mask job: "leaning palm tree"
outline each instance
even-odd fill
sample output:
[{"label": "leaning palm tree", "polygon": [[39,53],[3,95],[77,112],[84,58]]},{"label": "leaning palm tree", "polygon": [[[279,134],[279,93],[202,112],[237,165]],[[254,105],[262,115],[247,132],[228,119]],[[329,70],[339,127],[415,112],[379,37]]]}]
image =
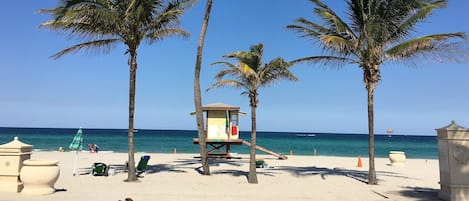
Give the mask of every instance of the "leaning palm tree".
[{"label": "leaning palm tree", "polygon": [[367,91],[368,111],[369,155],[369,165],[368,184],[377,184],[376,174],[374,162],[374,92],[381,78],[380,71],[381,65],[388,61],[416,61],[412,59],[424,56],[426,60],[432,58],[441,61],[457,61],[460,54],[452,54],[461,52],[456,51],[462,46],[452,39],[465,39],[465,33],[449,33],[428,35],[415,38],[410,38],[413,31],[418,23],[426,19],[435,9],[442,8],[447,4],[447,0],[347,0],[349,19],[348,23],[330,8],[319,0],[309,0],[315,5],[314,12],[322,23],[316,23],[303,18],[297,19],[295,25],[288,25],[287,28],[296,31],[306,38],[319,42],[325,55],[321,56],[314,56],[302,58],[292,61],[293,63],[304,62],[316,64],[340,66],[350,64],[357,64],[363,71],[363,77]]},{"label": "leaning palm tree", "polygon": [[[261,87],[265,87],[274,82],[283,79],[296,81],[298,79],[290,72],[289,68],[293,65],[281,58],[276,58],[267,63],[262,63],[263,51],[263,44],[258,44],[250,47],[250,52],[237,52],[225,55],[224,58],[232,58],[237,60],[239,64],[235,64],[227,62],[215,62],[214,65],[224,65],[226,68],[217,73],[215,77],[217,81],[209,87],[209,90],[216,87],[229,86],[239,88],[243,90],[242,95],[248,95],[251,109],[251,119],[252,123],[251,134],[250,161],[250,166],[248,180],[249,183],[258,183],[256,171],[255,159],[256,151],[256,109],[259,102],[258,95],[258,91]],[[232,79],[222,79],[226,76],[231,76]]]},{"label": "leaning palm tree", "polygon": [[134,149],[134,116],[137,63],[137,50],[142,42],[145,40],[151,43],[161,40],[169,36],[177,36],[188,37],[190,34],[178,27],[179,23],[179,18],[187,7],[191,5],[191,0],[90,0],[61,0],[57,8],[45,9],[41,9],[40,12],[50,14],[52,19],[41,24],[40,27],[45,27],[54,30],[63,31],[71,36],[82,40],[83,42],[63,50],[53,55],[52,58],[56,59],[66,54],[76,52],[80,50],[86,50],[97,49],[107,53],[118,43],[121,42],[127,46],[126,54],[129,54],[128,62],[130,69],[128,132],[128,177],[126,181],[137,181],[135,168]]},{"label": "leaning palm tree", "polygon": [[201,32],[198,44],[195,68],[194,89],[194,102],[196,110],[196,121],[198,130],[199,144],[203,174],[208,176],[210,173],[208,162],[207,149],[206,138],[206,134],[204,129],[204,125],[202,105],[200,85],[200,76],[202,59],[203,49],[205,38],[206,33],[209,22],[210,15],[212,6],[212,0],[207,0],[205,13],[202,25]]}]

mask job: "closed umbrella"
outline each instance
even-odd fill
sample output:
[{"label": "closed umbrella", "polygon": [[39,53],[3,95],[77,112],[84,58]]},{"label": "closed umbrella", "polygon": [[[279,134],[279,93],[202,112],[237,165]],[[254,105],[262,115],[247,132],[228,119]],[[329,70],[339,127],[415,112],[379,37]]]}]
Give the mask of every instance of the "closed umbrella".
[{"label": "closed umbrella", "polygon": [[83,138],[82,132],[83,134],[83,132],[81,127],[80,127],[73,139],[73,140],[69,146],[69,149],[72,150],[76,150],[75,162],[74,163],[73,176],[77,175],[76,174],[76,166],[78,155],[79,150],[82,150]]}]

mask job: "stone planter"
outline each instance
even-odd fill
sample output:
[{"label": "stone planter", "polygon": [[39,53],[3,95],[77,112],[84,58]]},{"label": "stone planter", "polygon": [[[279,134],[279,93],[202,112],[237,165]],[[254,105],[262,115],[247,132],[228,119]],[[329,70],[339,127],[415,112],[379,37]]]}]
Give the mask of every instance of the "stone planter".
[{"label": "stone planter", "polygon": [[405,157],[405,152],[401,151],[390,151],[389,154],[389,159],[391,163],[392,166],[405,166],[406,156]]},{"label": "stone planter", "polygon": [[60,171],[57,160],[27,160],[23,162],[23,166],[20,173],[20,178],[23,183],[24,187],[21,193],[27,194],[42,195],[51,194],[55,192],[54,185],[58,178],[60,173]]}]

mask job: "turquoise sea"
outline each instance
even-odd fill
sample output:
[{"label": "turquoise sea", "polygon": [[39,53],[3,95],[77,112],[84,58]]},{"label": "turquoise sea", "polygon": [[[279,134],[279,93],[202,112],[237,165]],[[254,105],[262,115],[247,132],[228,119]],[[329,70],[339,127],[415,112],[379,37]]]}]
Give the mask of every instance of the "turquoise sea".
[{"label": "turquoise sea", "polygon": [[[368,156],[368,134],[314,133],[280,132],[258,132],[257,144],[273,151],[287,155],[292,150],[295,155],[312,155],[315,148],[317,151],[317,155],[330,156],[343,156],[356,157],[360,154],[363,158]],[[140,129],[135,134],[135,152],[163,153],[172,153],[175,147],[178,153],[198,153],[199,146],[192,143],[192,139],[197,137],[197,132],[190,130],[152,130]],[[22,142],[33,145],[35,150],[53,151],[57,150],[61,146],[67,149],[78,129],[46,128],[3,128],[0,128],[0,144],[8,143],[17,135]],[[405,151],[408,158],[438,159],[437,136],[424,136],[394,135],[390,137],[387,135],[375,135],[375,149],[376,157],[387,157],[389,151],[394,150],[400,150]],[[87,144],[98,144],[101,151],[127,152],[127,129],[89,129],[83,128],[84,137],[83,148],[87,150]],[[249,148],[243,144],[238,146],[232,146],[232,152],[243,154],[249,153]],[[239,137],[250,142],[250,132],[242,132]]]}]

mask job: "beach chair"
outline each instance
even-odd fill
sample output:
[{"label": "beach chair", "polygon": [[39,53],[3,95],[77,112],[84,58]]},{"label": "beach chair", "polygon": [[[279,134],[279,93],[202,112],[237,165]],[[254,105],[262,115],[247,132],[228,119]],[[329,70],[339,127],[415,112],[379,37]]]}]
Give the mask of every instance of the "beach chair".
[{"label": "beach chair", "polygon": [[98,163],[94,163],[92,167],[92,175],[95,176],[108,176],[108,169],[107,165],[103,163],[97,162]]},{"label": "beach chair", "polygon": [[256,159],[256,168],[263,168],[264,166],[264,160],[262,159]]},{"label": "beach chair", "polygon": [[150,158],[150,156],[149,155],[145,155],[141,157],[139,163],[137,164],[136,171],[137,176],[139,176],[144,172],[146,171],[147,165]]}]

